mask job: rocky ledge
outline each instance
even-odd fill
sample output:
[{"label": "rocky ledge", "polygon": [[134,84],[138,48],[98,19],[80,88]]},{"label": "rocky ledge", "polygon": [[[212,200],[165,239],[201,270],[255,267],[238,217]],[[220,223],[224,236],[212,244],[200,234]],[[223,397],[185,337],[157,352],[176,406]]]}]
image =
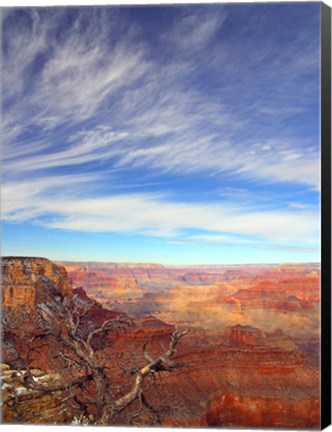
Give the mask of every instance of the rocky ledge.
[{"label": "rocky ledge", "polygon": [[2,303],[3,307],[14,308],[21,305],[32,307],[41,302],[46,301],[50,292],[66,295],[70,294],[72,290],[72,281],[68,277],[65,268],[57,265],[45,258],[17,257],[3,257],[1,261],[2,287]]}]

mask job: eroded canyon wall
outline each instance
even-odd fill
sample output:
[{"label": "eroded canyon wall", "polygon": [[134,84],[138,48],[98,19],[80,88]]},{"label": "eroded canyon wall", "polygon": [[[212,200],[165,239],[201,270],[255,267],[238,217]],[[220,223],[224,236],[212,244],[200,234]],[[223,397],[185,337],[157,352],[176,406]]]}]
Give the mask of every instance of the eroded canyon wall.
[{"label": "eroded canyon wall", "polygon": [[72,281],[67,275],[67,271],[63,266],[59,266],[47,259],[43,258],[17,257],[2,257],[1,262],[2,290],[2,305],[5,307],[16,307],[22,305],[32,307],[38,303],[46,300],[51,290],[57,291],[63,295],[71,294],[72,286]]}]

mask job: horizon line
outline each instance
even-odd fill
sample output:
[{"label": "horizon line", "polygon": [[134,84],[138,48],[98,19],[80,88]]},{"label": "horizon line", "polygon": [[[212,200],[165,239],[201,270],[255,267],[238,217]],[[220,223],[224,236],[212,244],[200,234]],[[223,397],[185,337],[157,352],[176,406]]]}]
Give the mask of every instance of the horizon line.
[{"label": "horizon line", "polygon": [[289,262],[285,261],[281,262],[270,262],[266,263],[262,262],[232,263],[207,264],[168,264],[160,262],[117,261],[80,260],[56,259],[51,259],[44,256],[12,255],[5,255],[0,257],[0,259],[8,259],[12,258],[21,259],[31,258],[36,259],[46,259],[53,262],[58,263],[72,263],[95,264],[99,263],[104,264],[115,264],[128,265],[155,266],[155,265],[167,267],[203,267],[210,266],[208,267],[233,266],[253,266],[257,265],[262,266],[269,266],[288,265],[292,266],[301,265],[321,265],[321,262],[304,261],[302,262]]}]

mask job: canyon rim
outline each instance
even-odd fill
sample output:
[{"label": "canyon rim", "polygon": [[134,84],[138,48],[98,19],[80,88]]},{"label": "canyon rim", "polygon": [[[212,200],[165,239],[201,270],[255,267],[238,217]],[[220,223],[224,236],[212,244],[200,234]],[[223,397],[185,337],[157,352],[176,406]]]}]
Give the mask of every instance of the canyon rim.
[{"label": "canyon rim", "polygon": [[3,293],[2,410],[3,420],[7,423],[42,424],[139,425],[209,427],[272,427],[311,429],[320,425],[319,334],[319,268],[318,264],[166,267],[157,265],[90,263],[53,263],[45,258],[3,257],[2,262]]}]

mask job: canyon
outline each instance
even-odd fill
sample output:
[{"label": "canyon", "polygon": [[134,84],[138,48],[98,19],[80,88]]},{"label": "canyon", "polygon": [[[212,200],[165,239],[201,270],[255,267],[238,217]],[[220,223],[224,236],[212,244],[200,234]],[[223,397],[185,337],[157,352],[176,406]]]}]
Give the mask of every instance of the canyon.
[{"label": "canyon", "polygon": [[[136,398],[112,420],[112,424],[205,427],[227,427],[316,429],[320,423],[319,325],[320,269],[318,264],[203,266],[170,267],[154,264],[139,264],[52,262],[42,258],[8,257],[2,259],[2,305],[4,313],[2,359],[3,391],[3,418],[5,422],[33,423],[86,424],[96,418],[96,403],[87,404],[84,417],[76,400],[83,400],[82,389],[92,400],[97,388],[95,382],[85,382],[81,387],[56,389],[51,396],[26,385],[29,379],[58,383],[61,378],[83,380],[82,372],[72,365],[79,360],[66,351],[59,355],[63,347],[48,323],[47,331],[53,334],[43,342],[46,311],[59,318],[64,315],[57,305],[48,310],[53,298],[65,305],[74,304],[79,317],[78,336],[86,343],[92,333],[91,346],[96,358],[103,366],[114,400],[129,393],[133,378],[149,359],[158,357],[166,350],[175,329],[190,329],[180,341],[170,363],[162,363],[145,379],[143,387],[144,408]],[[103,334],[97,331],[110,322],[113,328]],[[32,337],[37,344],[27,353],[27,343]],[[64,323],[56,330],[68,335]]]},{"label": "canyon", "polygon": [[231,325],[250,325],[270,332],[279,328],[293,337],[319,337],[319,296],[320,272],[318,264],[213,266],[165,267],[159,265],[137,264],[71,263],[62,262],[75,286],[83,286],[89,295],[100,302],[105,308],[125,312],[138,317],[143,315],[152,314],[165,322],[201,326],[214,333],[216,325],[220,328]]}]

